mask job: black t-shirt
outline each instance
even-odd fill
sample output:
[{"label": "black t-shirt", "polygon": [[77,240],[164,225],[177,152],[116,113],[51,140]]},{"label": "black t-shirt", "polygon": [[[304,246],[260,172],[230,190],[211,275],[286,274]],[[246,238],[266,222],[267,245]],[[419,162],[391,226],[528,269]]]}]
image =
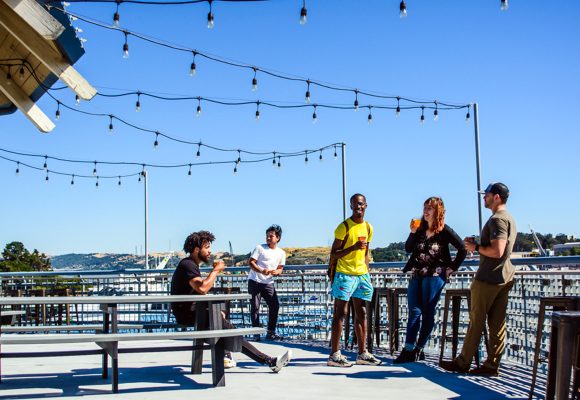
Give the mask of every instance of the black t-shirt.
[{"label": "black t-shirt", "polygon": [[[188,295],[197,294],[189,283],[191,279],[202,276],[201,275],[198,265],[189,258],[185,258],[180,261],[173,275],[171,283],[170,295]],[[190,319],[195,306],[193,302],[181,302],[177,303],[171,303],[172,311],[175,316],[177,321]]]}]

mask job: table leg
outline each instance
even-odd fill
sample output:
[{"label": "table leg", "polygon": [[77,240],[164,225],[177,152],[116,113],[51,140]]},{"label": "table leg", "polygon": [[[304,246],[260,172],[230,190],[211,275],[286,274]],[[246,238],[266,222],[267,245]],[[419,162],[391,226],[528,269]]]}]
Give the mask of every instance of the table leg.
[{"label": "table leg", "polygon": [[459,317],[461,301],[461,297],[457,296],[453,296],[451,300],[452,302],[452,359],[455,359],[457,354],[458,344]]},{"label": "table leg", "polygon": [[556,372],[557,350],[559,337],[558,333],[558,329],[556,325],[552,324],[550,338],[550,342],[548,362],[548,372],[547,379],[545,400],[554,400]]},{"label": "table leg", "polygon": [[[571,369],[573,354],[571,349],[568,348],[564,349],[556,349],[557,353],[556,368],[556,399],[568,399],[569,397],[571,374]],[[560,321],[558,336],[559,335],[558,341],[560,344],[569,343],[573,343],[575,333],[572,328],[572,324],[568,321],[564,322]]]}]

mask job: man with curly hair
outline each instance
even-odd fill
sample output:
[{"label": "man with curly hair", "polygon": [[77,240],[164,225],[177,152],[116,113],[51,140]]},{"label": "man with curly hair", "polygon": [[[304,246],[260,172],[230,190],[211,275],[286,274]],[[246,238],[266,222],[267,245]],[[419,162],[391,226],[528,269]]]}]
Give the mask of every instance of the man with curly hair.
[{"label": "man with curly hair", "polygon": [[[220,260],[214,264],[213,268],[205,278],[200,275],[200,264],[210,262],[211,252],[211,244],[215,239],[214,235],[207,231],[199,231],[191,234],[186,238],[183,249],[190,255],[180,261],[172,277],[171,290],[171,295],[180,295],[207,294],[213,286],[218,274],[226,268],[224,262]],[[247,341],[243,339],[242,346],[242,353],[259,363],[270,367],[273,372],[279,372],[291,360],[291,350],[278,357],[271,357],[261,352]],[[187,326],[194,326],[196,319],[196,304],[192,302],[180,302],[170,304],[177,323]],[[222,312],[222,324],[224,329],[231,329],[235,328]]]}]

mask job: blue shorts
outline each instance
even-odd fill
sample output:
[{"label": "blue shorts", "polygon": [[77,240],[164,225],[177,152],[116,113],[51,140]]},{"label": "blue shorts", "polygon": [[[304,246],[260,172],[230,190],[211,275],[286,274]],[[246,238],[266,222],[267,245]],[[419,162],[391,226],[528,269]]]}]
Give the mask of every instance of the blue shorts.
[{"label": "blue shorts", "polygon": [[374,289],[371,283],[370,275],[367,273],[359,276],[355,275],[350,275],[336,272],[332,287],[332,296],[339,300],[349,301],[351,297],[359,298],[365,301],[371,301]]}]

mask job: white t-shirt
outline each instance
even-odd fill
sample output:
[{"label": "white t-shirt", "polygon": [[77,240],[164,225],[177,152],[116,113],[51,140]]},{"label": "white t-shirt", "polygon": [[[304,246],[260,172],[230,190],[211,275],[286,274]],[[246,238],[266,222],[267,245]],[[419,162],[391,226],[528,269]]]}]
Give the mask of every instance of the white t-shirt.
[{"label": "white t-shirt", "polygon": [[[280,265],[285,265],[286,259],[286,254],[281,248],[277,247],[275,249],[271,249],[267,244],[263,244],[255,246],[256,247],[251,254],[250,257],[256,260],[256,264],[261,268],[271,270],[275,270]],[[265,275],[257,272],[250,268],[248,278],[256,282],[268,284],[273,282],[273,277],[270,275]]]}]

